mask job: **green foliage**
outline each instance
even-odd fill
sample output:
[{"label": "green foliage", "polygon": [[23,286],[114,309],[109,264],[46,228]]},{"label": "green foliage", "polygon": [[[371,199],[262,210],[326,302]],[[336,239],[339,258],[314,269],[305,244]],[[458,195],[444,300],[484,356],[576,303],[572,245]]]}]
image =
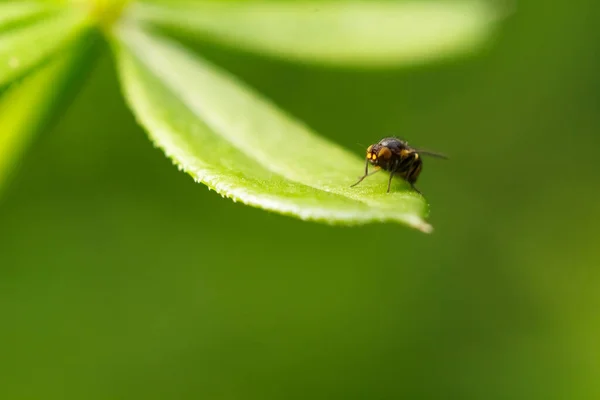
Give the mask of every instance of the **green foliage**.
[{"label": "green foliage", "polygon": [[[304,65],[224,47],[204,35],[199,43],[179,32],[173,35],[194,50],[193,60],[207,60],[247,84],[325,137],[361,156],[365,146],[385,134],[400,134],[415,144],[448,153],[452,161],[427,160],[419,185],[431,206],[436,235],[426,235],[392,222],[346,228],[304,221],[228,201],[178,170],[150,140],[126,102],[113,51],[130,51],[111,34],[112,49],[97,31],[96,58],[69,44],[1,89],[3,120],[28,119],[27,108],[39,107],[22,96],[19,109],[10,91],[28,86],[32,99],[49,88],[59,93],[67,82],[78,96],[66,107],[47,109],[54,122],[38,118],[43,130],[21,156],[13,152],[18,169],[0,197],[0,381],[0,399],[88,400],[127,399],[335,400],[339,399],[600,400],[600,251],[600,179],[600,112],[600,53],[597,49],[599,2],[590,0],[564,2],[526,1],[498,30],[493,45],[469,61],[456,59],[420,67],[372,69],[314,65]],[[31,80],[66,53],[81,55],[94,70],[71,64],[86,79],[83,85],[65,68],[62,79]],[[1,33],[41,21],[50,10],[2,26]],[[162,43],[170,32],[162,27],[143,30]],[[129,58],[143,74],[144,62],[132,51]],[[151,69],[145,76],[165,87]],[[3,123],[0,138],[6,138],[10,126]],[[349,181],[361,172],[347,171]],[[392,196],[404,186],[397,181]],[[177,99],[168,86],[163,93]]]},{"label": "green foliage", "polygon": [[[223,195],[247,204],[302,218],[342,224],[356,224],[377,221],[397,221],[427,232],[432,229],[425,221],[428,211],[426,200],[399,181],[391,194],[385,194],[386,176],[374,176],[356,188],[349,187],[363,171],[364,163],[360,158],[322,138],[235,79],[186,49],[159,34],[148,33],[147,25],[177,28],[193,39],[207,40],[296,61],[345,66],[379,67],[411,65],[463,53],[476,47],[488,37],[498,15],[487,4],[479,1],[435,2],[373,2],[351,3],[340,2],[266,3],[253,2],[151,3],[134,2],[121,13],[124,3],[99,0],[54,6],[8,3],[0,6],[0,84],[9,86],[0,115],[5,137],[0,143],[0,153],[5,161],[0,164],[0,177],[6,174],[37,125],[38,117],[49,110],[55,86],[51,77],[59,73],[56,66],[35,71],[49,60],[65,58],[73,48],[70,44],[94,25],[106,32],[112,43],[126,97],[140,124],[145,127],[153,141],[183,170]],[[9,88],[20,77],[25,77],[23,85]]]},{"label": "green foliage", "polygon": [[15,25],[54,9],[56,7],[40,2],[11,2],[13,3],[0,4],[0,29],[5,29],[13,24]]},{"label": "green foliage", "polygon": [[53,108],[53,104],[56,100],[56,91],[57,83],[61,81],[68,70],[70,61],[62,57],[58,57],[50,63],[34,73],[22,83],[17,83],[6,92],[0,100],[0,127],[2,127],[2,135],[0,135],[0,190],[1,190],[9,172],[23,152],[31,137],[44,121],[48,114]]},{"label": "green foliage", "polygon": [[[85,13],[78,9],[63,9],[47,15],[34,23],[21,26],[2,32],[0,39],[0,86],[5,85],[27,73],[34,67],[39,65],[51,57],[59,55],[66,50],[68,43],[82,33],[83,29],[86,25],[87,17]],[[0,6],[0,12],[4,6]]]},{"label": "green foliage", "polygon": [[497,12],[490,3],[470,0],[442,1],[437,0],[421,1],[402,1],[396,2],[371,0],[362,2],[263,2],[259,1],[241,2],[212,1],[208,2],[161,5],[138,3],[133,8],[135,17],[144,22],[156,24],[225,44],[303,62],[316,62],[346,66],[393,66],[413,64],[462,53],[478,45],[489,36],[493,22],[497,19]]}]

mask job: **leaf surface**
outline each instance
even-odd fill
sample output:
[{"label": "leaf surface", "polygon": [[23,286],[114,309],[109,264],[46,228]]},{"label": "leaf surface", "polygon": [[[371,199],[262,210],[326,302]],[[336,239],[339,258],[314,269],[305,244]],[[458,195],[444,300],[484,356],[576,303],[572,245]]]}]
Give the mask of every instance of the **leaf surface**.
[{"label": "leaf surface", "polygon": [[125,95],[139,122],[145,127],[154,143],[159,147],[182,169],[222,195],[253,206],[301,218],[348,225],[380,221],[393,221],[406,224],[426,232],[432,229],[424,220],[428,207],[423,197],[412,191],[400,180],[395,181],[392,193],[386,194],[387,178],[384,173],[374,175],[355,188],[349,187],[364,170],[364,161],[346,150],[322,138],[263,98],[242,83],[176,43],[148,33],[135,26],[122,26],[115,32],[114,47]]},{"label": "leaf surface", "polygon": [[0,31],[11,25],[56,9],[56,6],[48,3],[23,1],[19,2],[13,1],[15,2],[1,3],[0,1]]},{"label": "leaf surface", "polygon": [[56,58],[21,81],[11,86],[0,98],[0,190],[3,188],[12,171],[33,137],[46,123],[59,104],[61,96],[70,82],[75,69],[78,65],[79,54],[75,51],[79,48],[73,48],[68,53]]},{"label": "leaf surface", "polygon": [[31,24],[0,32],[0,87],[4,86],[12,81],[21,77],[68,45],[86,25],[88,20],[86,13],[77,7],[70,7],[57,12],[53,13]]},{"label": "leaf surface", "polygon": [[131,8],[131,16],[139,21],[168,27],[190,35],[257,52],[294,60],[346,66],[391,66],[416,64],[468,52],[485,42],[493,31],[500,16],[498,10],[488,2],[480,0],[422,0],[390,1],[370,0],[366,1],[300,1],[288,2],[266,1],[233,1],[138,3]]}]

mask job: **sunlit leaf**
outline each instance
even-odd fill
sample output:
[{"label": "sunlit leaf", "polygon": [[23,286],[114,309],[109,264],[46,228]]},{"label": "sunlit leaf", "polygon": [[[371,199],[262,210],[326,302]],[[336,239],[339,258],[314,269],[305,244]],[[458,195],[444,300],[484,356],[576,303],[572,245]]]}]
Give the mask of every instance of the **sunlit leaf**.
[{"label": "sunlit leaf", "polygon": [[364,170],[364,160],[320,137],[261,97],[237,80],[176,44],[165,39],[153,36],[135,27],[121,27],[117,32],[114,46],[126,97],[138,120],[147,130],[152,140],[183,170],[223,195],[250,205],[302,218],[344,224],[356,224],[377,221],[397,221],[428,232],[431,228],[423,219],[428,210],[424,198],[412,191],[400,180],[396,181],[392,193],[386,194],[387,177],[375,175],[356,188],[349,187]]},{"label": "sunlit leaf", "polygon": [[83,63],[90,53],[90,35],[81,38],[77,44],[24,79],[10,86],[0,98],[0,192],[4,186],[10,174],[35,134],[44,128],[61,105],[68,88],[78,81],[77,76],[82,75],[84,70]]},{"label": "sunlit leaf", "polygon": [[413,64],[462,53],[471,50],[484,42],[491,34],[499,17],[498,10],[483,0],[432,0],[382,1],[378,0],[360,1],[313,1],[292,2],[244,1],[210,2],[174,2],[159,4],[135,4],[131,10],[131,16],[141,21],[160,25],[233,46],[291,59],[332,64],[367,66],[381,66]]},{"label": "sunlit leaf", "polygon": [[0,87],[26,73],[31,69],[54,54],[66,45],[86,26],[87,15],[82,8],[71,7],[60,12],[52,14],[35,23],[0,33]]},{"label": "sunlit leaf", "polygon": [[57,8],[55,5],[47,3],[22,1],[21,2],[13,1],[14,2],[0,3],[0,30],[6,29],[5,27],[48,12]]}]

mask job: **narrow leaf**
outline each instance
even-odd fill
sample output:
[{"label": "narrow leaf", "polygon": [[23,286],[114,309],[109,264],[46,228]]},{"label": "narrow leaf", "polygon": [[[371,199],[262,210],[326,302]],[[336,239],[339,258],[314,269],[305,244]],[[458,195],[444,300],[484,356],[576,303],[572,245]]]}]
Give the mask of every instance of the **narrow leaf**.
[{"label": "narrow leaf", "polygon": [[258,52],[295,60],[334,64],[365,66],[384,66],[414,64],[463,53],[477,47],[489,37],[499,17],[497,10],[484,0],[431,0],[383,1],[379,0],[359,1],[313,1],[296,2],[240,1],[178,2],[166,4],[135,4],[131,10],[132,17],[144,22],[157,24],[221,43]]},{"label": "narrow leaf", "polygon": [[52,123],[57,120],[61,110],[68,102],[77,89],[79,84],[89,71],[98,49],[99,32],[92,30],[87,30],[76,42],[57,57],[22,80],[9,86],[0,99],[0,193],[6,185],[7,181],[22,155],[37,132],[49,128]]},{"label": "narrow leaf", "polygon": [[31,69],[50,57],[66,45],[80,33],[82,28],[86,26],[87,17],[85,12],[80,8],[70,7],[58,13],[54,13],[39,21],[19,28],[0,33],[0,87],[24,75]]},{"label": "narrow leaf", "polygon": [[56,97],[56,86],[63,76],[69,65],[65,57],[60,57],[6,91],[0,99],[0,190],[3,186],[12,169],[20,158],[33,136],[47,116],[49,108]]},{"label": "narrow leaf", "polygon": [[183,170],[223,195],[250,205],[302,218],[342,224],[356,224],[377,221],[397,221],[429,232],[431,228],[423,219],[428,210],[423,197],[409,190],[399,179],[390,194],[386,193],[387,178],[382,174],[373,176],[355,188],[349,187],[364,170],[364,160],[318,136],[238,81],[173,42],[149,34],[135,27],[122,27],[116,32],[115,49],[120,75],[127,99],[139,121],[147,130],[152,140]]},{"label": "narrow leaf", "polygon": [[56,9],[55,5],[47,3],[23,1],[19,2],[13,1],[15,2],[0,3],[0,30],[4,30],[8,26],[40,15],[50,11]]}]

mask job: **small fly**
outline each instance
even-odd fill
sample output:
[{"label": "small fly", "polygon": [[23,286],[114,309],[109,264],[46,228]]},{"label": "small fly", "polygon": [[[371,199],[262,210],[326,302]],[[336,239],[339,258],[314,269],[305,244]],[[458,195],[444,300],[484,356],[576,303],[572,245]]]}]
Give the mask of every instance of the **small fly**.
[{"label": "small fly", "polygon": [[[388,183],[387,192],[390,193],[391,182],[394,175],[399,176],[410,184],[413,189],[420,194],[422,193],[414,186],[422,169],[422,161],[420,155],[427,155],[439,158],[448,159],[445,155],[424,150],[421,150],[410,147],[406,141],[393,137],[387,137],[368,147],[366,157],[365,173],[352,187],[356,186],[368,176],[381,170],[390,171]],[[369,164],[373,165],[377,170],[369,172]]]}]

